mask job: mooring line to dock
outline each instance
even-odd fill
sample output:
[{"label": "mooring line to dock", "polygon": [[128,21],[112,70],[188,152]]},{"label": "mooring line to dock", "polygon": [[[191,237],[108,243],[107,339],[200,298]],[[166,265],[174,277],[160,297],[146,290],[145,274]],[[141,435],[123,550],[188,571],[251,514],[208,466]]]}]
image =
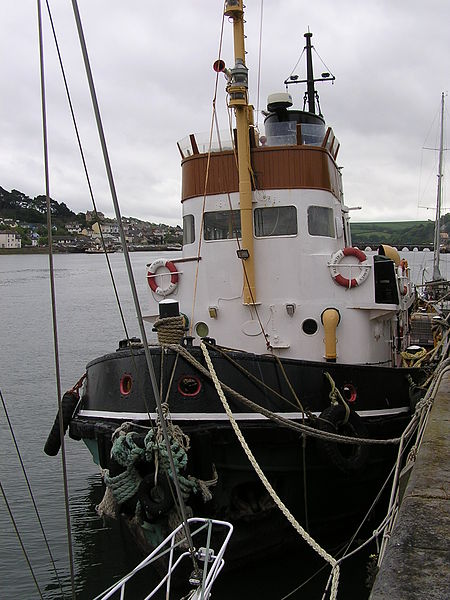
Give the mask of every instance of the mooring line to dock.
[{"label": "mooring line to dock", "polygon": [[[293,421],[269,410],[259,405],[230,387],[224,383],[220,381],[221,388],[236,399],[250,408],[253,412],[261,414],[267,418],[282,426],[318,439],[326,439],[334,442],[346,444],[371,445],[398,445],[402,438],[378,439],[357,437],[340,435],[325,431]],[[171,344],[167,346],[180,354],[201,373],[212,380],[212,374],[182,346],[175,344]],[[419,419],[417,409],[402,435],[409,437],[413,432],[415,422]]]},{"label": "mooring line to dock", "polygon": [[[409,451],[405,467],[409,464],[413,464],[416,459],[417,453],[421,446],[425,430],[437,391],[444,375],[450,371],[450,358],[445,358],[437,368],[433,379],[426,393],[423,401],[424,409],[422,412],[416,435],[416,442]],[[397,467],[392,487],[388,510],[391,514],[391,518],[386,527],[381,544],[378,561],[378,567],[381,565],[393,530],[395,525],[398,512],[399,492],[399,483],[400,469]],[[396,509],[391,511],[391,507]]]},{"label": "mooring line to dock", "polygon": [[332,571],[332,583],[330,595],[330,600],[335,600],[337,596],[340,568],[337,560],[322,548],[306,530],[302,527],[279,497],[261,469],[249,447],[233,415],[221,386],[205,344],[201,342],[200,346],[217,392],[230,421],[232,427],[246,455],[264,486],[282,513],[297,532],[309,546],[327,562],[330,564]]}]

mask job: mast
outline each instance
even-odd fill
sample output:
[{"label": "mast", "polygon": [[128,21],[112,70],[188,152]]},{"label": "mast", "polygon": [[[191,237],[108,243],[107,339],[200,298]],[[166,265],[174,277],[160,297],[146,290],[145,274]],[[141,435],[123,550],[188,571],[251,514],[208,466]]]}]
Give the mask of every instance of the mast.
[{"label": "mast", "polygon": [[309,32],[304,34],[304,36],[306,39],[306,52],[307,74],[307,88],[308,110],[311,113],[315,114],[315,97],[314,76],[313,71],[312,50],[311,39],[313,34]]},{"label": "mast", "polygon": [[440,249],[440,221],[441,205],[442,189],[443,167],[443,141],[444,119],[444,92],[442,92],[441,101],[440,139],[439,154],[438,178],[435,225],[434,246],[433,280],[438,280],[442,279],[439,267],[439,261],[440,257],[439,253]]},{"label": "mast", "polygon": [[256,295],[254,265],[254,255],[253,232],[251,173],[249,135],[251,108],[248,104],[248,70],[245,64],[244,19],[243,0],[226,0],[224,14],[233,20],[235,66],[230,71],[230,79],[227,89],[229,96],[229,106],[235,110],[237,133],[240,208],[241,224],[242,248],[238,256],[243,260],[244,274],[244,285],[243,298],[244,304],[256,304]]}]

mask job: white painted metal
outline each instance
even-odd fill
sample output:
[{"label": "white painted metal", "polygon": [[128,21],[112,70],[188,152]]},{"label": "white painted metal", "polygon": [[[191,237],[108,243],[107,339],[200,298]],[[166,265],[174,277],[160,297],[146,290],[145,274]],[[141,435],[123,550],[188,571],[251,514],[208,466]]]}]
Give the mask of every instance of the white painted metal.
[{"label": "white painted metal", "polygon": [[[209,336],[215,338],[219,344],[259,354],[267,353],[267,341],[280,357],[320,361],[324,361],[324,332],[320,316],[326,308],[333,307],[339,311],[341,319],[336,331],[337,345],[337,362],[351,364],[389,364],[393,356],[392,339],[396,316],[401,309],[405,310],[412,303],[412,291],[408,280],[407,296],[401,296],[401,305],[384,305],[375,303],[374,277],[370,276],[358,287],[346,289],[333,280],[329,265],[333,254],[345,247],[342,224],[348,219],[348,210],[334,195],[326,190],[260,190],[253,193],[253,208],[284,206],[295,206],[297,210],[298,234],[290,236],[254,238],[256,284],[258,295],[256,306],[243,305],[242,296],[243,281],[241,260],[235,254],[238,247],[235,239],[210,241],[201,239],[201,261],[185,262],[179,265],[181,273],[178,287],[171,296],[179,301],[181,311],[190,317],[191,335],[196,336],[195,325],[200,321],[206,323],[209,329]],[[326,207],[333,210],[337,225],[335,237],[309,235],[307,213],[310,206]],[[183,247],[183,257],[197,257],[204,197],[198,197],[183,201],[183,215],[193,214],[195,219],[195,242]],[[239,209],[239,195],[234,193],[229,195],[222,194],[206,197],[205,212]],[[344,257],[338,268],[343,276],[349,278],[357,277],[361,270],[359,261],[354,257]],[[306,319],[313,319],[318,325],[317,331],[311,335],[304,333],[302,325]],[[373,256],[368,256],[364,264],[373,270]],[[209,307],[216,307],[215,318],[210,317]],[[405,276],[401,275],[401,291],[405,283]],[[288,313],[287,304],[295,307]]]}]

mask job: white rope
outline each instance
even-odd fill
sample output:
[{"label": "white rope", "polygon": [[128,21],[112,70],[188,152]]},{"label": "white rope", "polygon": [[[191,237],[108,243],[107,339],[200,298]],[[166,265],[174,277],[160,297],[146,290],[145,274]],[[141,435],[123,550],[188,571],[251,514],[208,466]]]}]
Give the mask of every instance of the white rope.
[{"label": "white rope", "polygon": [[330,595],[330,600],[335,600],[337,596],[340,568],[338,562],[319,545],[303,528],[294,517],[279,497],[262,471],[242,434],[229,406],[216,373],[207,349],[202,341],[200,346],[219,397],[223,405],[235,433],[245,453],[259,478],[278,507],[294,528],[309,546],[314,550],[327,562],[332,566],[332,583]]}]

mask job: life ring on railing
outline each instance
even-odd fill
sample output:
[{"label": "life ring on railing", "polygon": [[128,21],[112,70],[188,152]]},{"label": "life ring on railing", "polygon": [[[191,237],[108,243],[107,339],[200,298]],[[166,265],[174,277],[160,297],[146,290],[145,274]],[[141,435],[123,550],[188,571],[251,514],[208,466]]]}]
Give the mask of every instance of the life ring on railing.
[{"label": "life ring on railing", "polygon": [[[152,291],[161,296],[166,296],[172,294],[178,286],[178,272],[176,267],[172,261],[163,258],[159,258],[150,264],[147,275],[147,281]],[[162,267],[167,268],[170,272],[170,284],[164,288],[160,287],[156,284],[155,277],[158,269]]]},{"label": "life ring on railing", "polygon": [[[322,438],[318,443],[325,457],[334,467],[347,474],[353,474],[362,471],[366,466],[369,456],[369,446],[365,445],[351,444],[341,444],[331,441]],[[346,409],[342,404],[330,406],[322,412],[318,420],[320,429],[327,432],[354,437],[368,438],[368,430],[359,415],[351,408],[346,422]]]},{"label": "life ring on railing", "polygon": [[347,288],[353,288],[362,284],[368,276],[370,269],[369,265],[361,265],[361,271],[357,277],[349,279],[340,274],[338,270],[338,266],[343,258],[347,256],[353,256],[357,258],[360,263],[364,262],[367,258],[364,252],[357,248],[347,247],[340,250],[333,254],[329,264],[332,278],[340,285]]}]

